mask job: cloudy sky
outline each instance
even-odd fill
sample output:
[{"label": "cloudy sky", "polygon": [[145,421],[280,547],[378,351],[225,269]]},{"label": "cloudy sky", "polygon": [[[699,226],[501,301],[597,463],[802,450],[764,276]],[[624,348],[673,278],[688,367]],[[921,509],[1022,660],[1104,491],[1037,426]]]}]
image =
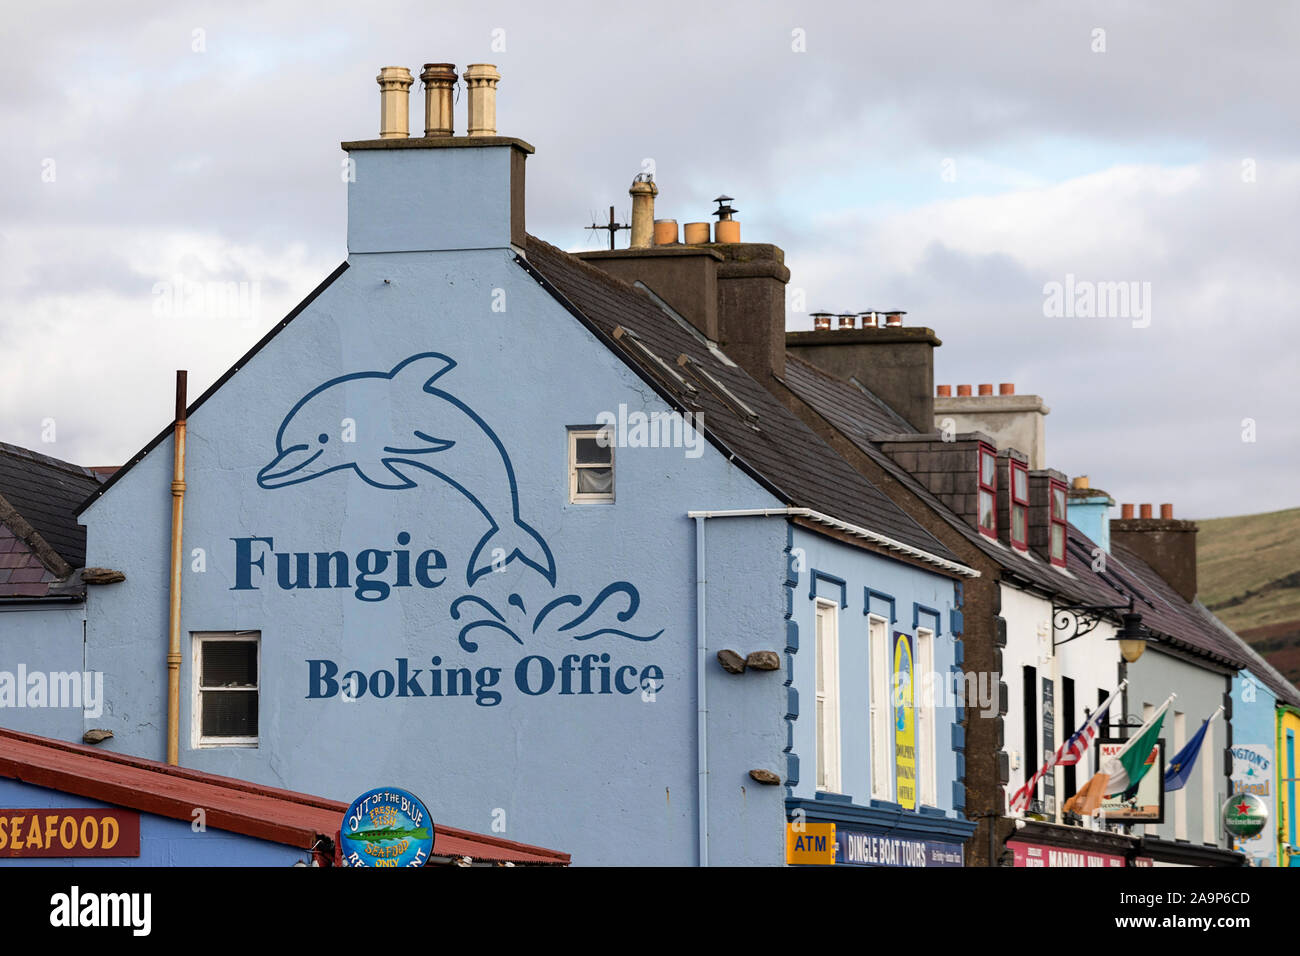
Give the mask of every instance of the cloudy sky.
[{"label": "cloudy sky", "polygon": [[[660,217],[707,220],[713,195],[734,195],[746,239],[780,244],[793,273],[790,329],[811,328],[807,312],[899,309],[939,334],[938,383],[1009,383],[1048,402],[1048,463],[1071,475],[1086,473],[1119,501],[1173,502],[1180,517],[1210,517],[1300,506],[1300,399],[1296,312],[1300,296],[1300,5],[1285,3],[655,3],[313,3],[45,3],[9,13],[0,65],[0,439],[92,466],[123,462],[168,422],[175,368],[187,368],[195,397],[345,257],[345,193],[338,142],[378,134],[377,67],[443,61],[499,64],[499,131],[529,140],[528,229],[569,250],[603,243],[583,228],[613,203],[625,222],[628,184],[647,158],[656,165]],[[1044,287],[1072,283],[1135,283],[1142,304],[1125,315],[1049,316]],[[158,287],[183,282],[246,282],[258,295],[250,316],[159,308]]]}]

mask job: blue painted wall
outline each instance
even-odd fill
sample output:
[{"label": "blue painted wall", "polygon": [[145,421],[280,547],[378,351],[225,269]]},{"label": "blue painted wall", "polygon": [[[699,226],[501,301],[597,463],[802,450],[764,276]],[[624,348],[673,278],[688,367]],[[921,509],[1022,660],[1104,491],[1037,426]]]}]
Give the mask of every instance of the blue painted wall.
[{"label": "blue painted wall", "polygon": [[[1127,714],[1135,727],[1141,724],[1144,703],[1157,707],[1173,692],[1178,695],[1166,712],[1161,734],[1166,743],[1166,765],[1177,749],[1174,732],[1175,711],[1184,712],[1186,738],[1190,739],[1201,726],[1201,722],[1220,706],[1229,687],[1229,677],[1159,651],[1155,646],[1149,645],[1147,651],[1127,669],[1128,684],[1125,695]],[[1221,716],[1213,724],[1213,748],[1203,747],[1185,787],[1187,839],[1192,844],[1226,847],[1226,837],[1218,823],[1218,811],[1229,795],[1229,779],[1223,768],[1227,728]],[[1166,793],[1165,822],[1157,825],[1147,824],[1147,832],[1165,840],[1175,840],[1174,793]],[[1203,766],[1207,760],[1213,763],[1213,813],[1209,823],[1215,838],[1206,842]]]},{"label": "blue painted wall", "polygon": [[[211,828],[195,833],[190,823],[147,813],[140,813],[140,853],[138,857],[28,858],[11,858],[0,856],[0,867],[45,866],[63,867],[68,866],[291,866],[299,862],[310,863],[312,857],[308,851]],[[9,779],[0,779],[0,808],[53,809],[57,808],[122,809],[102,802]]]},{"label": "blue painted wall", "polygon": [[[31,681],[33,672],[40,672],[48,689],[49,673],[82,675],[84,663],[84,637],[85,605],[50,604],[23,608],[0,608],[0,682],[11,683],[15,696],[12,705],[6,705],[6,688],[0,688],[0,727],[42,735],[79,743],[86,728],[100,726],[98,719],[83,713],[84,708],[75,706],[52,707],[53,698],[46,692],[46,707],[39,709],[16,706],[20,673],[26,672],[28,692],[35,688]],[[22,698],[24,703],[34,699],[25,694]],[[93,692],[95,685],[92,675],[90,686]],[[83,679],[78,691],[87,685]]]}]

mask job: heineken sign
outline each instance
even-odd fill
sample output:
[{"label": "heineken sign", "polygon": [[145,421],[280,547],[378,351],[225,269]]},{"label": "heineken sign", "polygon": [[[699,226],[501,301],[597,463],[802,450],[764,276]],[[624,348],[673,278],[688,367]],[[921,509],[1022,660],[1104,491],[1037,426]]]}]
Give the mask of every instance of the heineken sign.
[{"label": "heineken sign", "polygon": [[1251,793],[1238,793],[1228,800],[1222,811],[1223,824],[1228,833],[1239,839],[1249,839],[1255,837],[1265,828],[1268,818],[1267,808],[1260,798]]}]

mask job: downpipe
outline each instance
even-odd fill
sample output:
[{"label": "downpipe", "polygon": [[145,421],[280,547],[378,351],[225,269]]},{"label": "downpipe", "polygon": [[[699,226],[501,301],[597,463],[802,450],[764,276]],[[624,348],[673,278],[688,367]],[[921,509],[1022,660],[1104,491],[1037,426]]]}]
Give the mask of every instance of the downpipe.
[{"label": "downpipe", "polygon": [[171,483],[172,507],[169,629],[168,651],[166,657],[168,685],[167,716],[167,764],[179,766],[179,726],[181,649],[180,645],[181,579],[183,556],[182,533],[185,489],[186,427],[186,410],[187,372],[179,369],[176,374],[176,409],[173,438],[174,442],[173,479]]}]

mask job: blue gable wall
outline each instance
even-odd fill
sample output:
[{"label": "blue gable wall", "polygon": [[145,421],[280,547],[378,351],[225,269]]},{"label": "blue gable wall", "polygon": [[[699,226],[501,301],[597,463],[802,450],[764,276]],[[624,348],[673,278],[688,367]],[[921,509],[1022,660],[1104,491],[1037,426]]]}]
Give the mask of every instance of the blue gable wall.
[{"label": "blue gable wall", "polygon": [[[211,828],[196,833],[191,823],[147,813],[140,813],[140,852],[138,857],[26,858],[0,857],[0,868],[14,866],[292,866],[297,862],[310,863],[312,857],[308,851]],[[0,808],[48,809],[63,808],[115,809],[114,805],[9,779],[0,779]]]},{"label": "blue gable wall", "polygon": [[[529,278],[507,250],[361,256],[290,325],[193,414],[189,426],[185,550],[204,549],[205,571],[188,559],[183,586],[182,763],[191,767],[343,799],[388,780],[421,795],[442,823],[487,832],[503,821],[509,838],[570,851],[576,863],[627,861],[626,846],[639,847],[638,863],[692,863],[696,856],[694,525],[685,512],[698,507],[769,507],[779,503],[713,450],[691,459],[680,449],[616,448],[617,503],[568,505],[566,426],[590,424],[617,407],[667,411],[647,386]],[[260,487],[257,477],[279,453],[276,431],[301,398],[335,376],[387,371],[421,351],[445,354],[458,363],[435,383],[473,411],[501,441],[517,478],[518,514],[547,542],[557,583],[518,560],[469,584],[467,570],[488,522],[463,493],[423,473],[416,489],[377,488],[347,469],[281,487]],[[111,747],[153,758],[164,755],[166,594],[171,446],[168,438],[85,512],[90,563],[125,570],[127,583],[95,592],[88,631],[90,666],[106,671]],[[243,749],[191,747],[191,632],[261,631],[261,746]],[[382,601],[359,600],[354,588],[282,590],[264,544],[249,544],[265,564],[239,589],[235,538],[270,537],[280,552],[345,551],[353,563],[364,549],[395,550],[399,532],[409,532],[412,569],[420,551],[437,548],[446,563],[440,588],[396,588]],[[726,580],[715,619],[743,621],[755,646],[779,647],[782,550],[780,531],[757,522],[720,531],[715,566]],[[479,454],[458,462],[457,483],[501,509],[500,461],[458,415],[439,420],[425,391],[392,387],[373,395],[358,387],[326,411],[321,421],[355,419],[361,446],[367,428],[415,428],[432,436],[479,443]],[[487,707],[471,697],[310,699],[309,660],[331,660],[340,671],[396,671],[401,657],[428,675],[434,655],[446,667],[499,668],[500,702]],[[525,694],[514,683],[518,662],[536,654],[557,667],[570,654],[609,653],[611,668],[634,666],[633,688],[647,668],[664,676],[651,701],[636,694]],[[747,696],[734,704],[747,727],[713,728],[715,754],[745,770],[773,765],[785,741],[779,717],[754,718],[772,709]],[[764,799],[775,828],[763,849],[729,838],[736,862],[781,859],[780,793],[756,796],[748,775],[714,774],[722,829]],[[621,583],[584,628],[564,629],[610,585]],[[737,554],[769,566],[766,575],[731,572]],[[560,605],[539,623],[541,609],[566,594],[582,601]],[[768,679],[757,693],[779,700],[778,681]],[[477,619],[503,625],[477,628],[460,640],[461,628]],[[622,630],[586,640],[574,639],[599,628]],[[490,309],[504,295],[505,312]]]}]

